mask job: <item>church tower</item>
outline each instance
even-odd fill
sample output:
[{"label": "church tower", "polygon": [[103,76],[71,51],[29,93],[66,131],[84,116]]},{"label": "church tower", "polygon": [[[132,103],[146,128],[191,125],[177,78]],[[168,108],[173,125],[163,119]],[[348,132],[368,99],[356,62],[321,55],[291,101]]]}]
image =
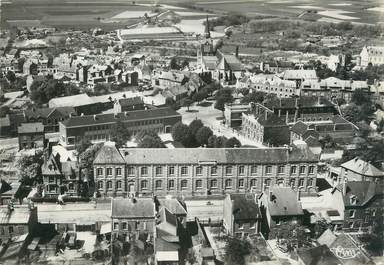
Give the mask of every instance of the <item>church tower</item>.
[{"label": "church tower", "polygon": [[203,60],[203,56],[214,56],[215,54],[213,46],[213,41],[211,38],[209,20],[207,15],[204,33],[204,35],[201,41],[200,42],[197,53],[197,62],[201,64],[202,66]]}]

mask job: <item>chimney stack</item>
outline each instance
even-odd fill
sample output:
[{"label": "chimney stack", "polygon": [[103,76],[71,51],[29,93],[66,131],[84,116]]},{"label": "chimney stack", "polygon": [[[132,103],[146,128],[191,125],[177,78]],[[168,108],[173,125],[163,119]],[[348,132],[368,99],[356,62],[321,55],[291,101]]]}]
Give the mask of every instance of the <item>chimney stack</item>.
[{"label": "chimney stack", "polygon": [[95,114],[94,113],[93,118],[96,122],[97,118],[97,115]]},{"label": "chimney stack", "polygon": [[266,110],[264,110],[265,116],[265,120],[269,119],[268,118],[268,111]]},{"label": "chimney stack", "polygon": [[297,201],[300,201],[301,199],[301,189],[299,188],[297,192]]}]

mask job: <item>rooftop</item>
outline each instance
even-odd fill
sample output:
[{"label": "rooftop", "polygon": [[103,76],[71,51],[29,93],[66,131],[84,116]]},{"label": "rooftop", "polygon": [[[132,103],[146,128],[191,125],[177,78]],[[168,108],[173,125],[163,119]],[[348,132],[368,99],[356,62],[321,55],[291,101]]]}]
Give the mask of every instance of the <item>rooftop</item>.
[{"label": "rooftop", "polygon": [[42,123],[38,122],[39,123],[22,123],[18,128],[18,133],[43,133],[44,131],[44,126]]},{"label": "rooftop", "polygon": [[261,218],[261,216],[258,205],[255,201],[255,198],[256,194],[229,194],[230,198],[233,203],[233,211],[234,219],[237,220],[243,220],[256,219]]},{"label": "rooftop", "polygon": [[153,109],[132,111],[125,113],[119,113],[116,115],[112,113],[105,114],[91,115],[87,115],[71,117],[61,123],[67,127],[80,127],[93,125],[108,124],[112,124],[118,121],[122,121],[123,122],[128,121],[143,120],[159,118],[174,117],[178,117],[181,115],[174,110],[170,108],[161,108],[157,109]]},{"label": "rooftop", "polygon": [[372,177],[384,177],[384,172],[381,171],[368,162],[365,161],[357,157],[355,158],[342,164],[341,167],[352,171],[359,174]]},{"label": "rooftop", "polygon": [[276,163],[303,162],[318,161],[318,157],[307,149],[303,150],[294,147],[291,152],[288,148],[270,148],[266,149],[250,148],[178,148],[172,149],[150,148],[121,149],[122,154],[127,164],[176,164],[180,163],[185,164],[195,164],[207,162],[221,164],[241,163],[248,164],[262,163],[269,164]]},{"label": "rooftop", "polygon": [[301,249],[297,251],[297,254],[299,258],[303,261],[303,264],[308,265],[338,265],[342,264],[340,261],[326,245],[320,245],[322,246],[315,247],[308,249]]},{"label": "rooftop", "polygon": [[96,164],[123,164],[126,162],[125,161],[113,142],[105,142],[103,146],[101,147],[96,156],[94,162]]},{"label": "rooftop", "polygon": [[1,206],[0,209],[0,224],[28,224],[31,212],[31,211],[28,206],[15,206],[13,211],[10,211],[7,206]]},{"label": "rooftop", "polygon": [[152,198],[139,198],[135,199],[112,199],[112,218],[148,218],[155,219],[155,206]]},{"label": "rooftop", "polygon": [[301,202],[297,200],[297,193],[289,187],[272,187],[269,189],[269,193],[264,193],[268,200],[268,208],[271,216],[286,216],[299,215],[303,215],[303,210],[301,204]]},{"label": "rooftop", "polygon": [[[383,186],[378,183],[365,181],[351,181],[346,184],[346,193],[344,196],[344,200],[345,206],[360,206],[365,204],[371,200],[375,195],[378,195],[383,194]],[[351,198],[355,197],[356,203],[354,204],[351,203]]]}]

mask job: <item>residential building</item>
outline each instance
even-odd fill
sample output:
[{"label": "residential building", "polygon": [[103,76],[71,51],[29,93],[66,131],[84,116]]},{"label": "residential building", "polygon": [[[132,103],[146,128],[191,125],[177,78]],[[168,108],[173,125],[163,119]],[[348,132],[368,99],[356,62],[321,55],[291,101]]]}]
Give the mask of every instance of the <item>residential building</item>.
[{"label": "residential building", "polygon": [[229,235],[234,236],[240,237],[244,238],[250,235],[254,235],[259,233],[259,227],[261,219],[261,216],[257,202],[257,195],[252,193],[246,193],[236,194],[227,194],[224,200],[223,207],[223,223],[224,227]]},{"label": "residential building", "polygon": [[296,148],[270,148],[266,149],[244,148],[189,148],[165,149],[157,148],[143,149],[139,148],[118,150],[113,143],[108,142],[101,148],[94,161],[94,179],[98,190],[103,196],[141,195],[148,195],[155,194],[160,196],[169,194],[180,195],[203,195],[253,191],[260,192],[274,185],[290,186],[295,189],[299,187],[306,191],[314,191],[316,182],[318,158],[308,150],[303,150]]},{"label": "residential building", "polygon": [[115,99],[114,106],[114,111],[115,113],[119,113],[127,111],[139,110],[143,110],[145,109],[145,105],[141,97],[137,96],[136,97],[128,98],[124,98],[116,100]]},{"label": "residential building", "polygon": [[[289,187],[271,186],[270,188],[262,193],[259,198],[259,206],[262,217],[261,231],[266,239],[272,239],[278,236],[284,238],[284,234],[288,231],[284,231],[279,227],[283,224],[300,224],[303,220],[304,214],[300,200],[300,191],[296,192],[291,188]],[[311,184],[315,186],[315,183]]]},{"label": "residential building", "polygon": [[328,77],[330,78],[319,80],[306,80],[302,82],[300,89],[300,95],[303,96],[324,97],[328,99],[341,98],[345,100],[346,102],[350,102],[354,91],[359,90],[365,91],[366,93],[370,94],[370,87],[367,83],[367,81],[346,80],[342,80],[335,77]]},{"label": "residential building", "polygon": [[281,74],[282,79],[287,80],[294,81],[296,84],[296,88],[299,89],[303,81],[304,82],[306,80],[317,80],[318,78],[315,70],[308,70],[299,69],[295,70],[287,70]]},{"label": "residential building", "polygon": [[251,111],[247,113],[242,113],[242,127],[241,134],[245,137],[252,140],[265,145],[272,146],[282,146],[290,143],[290,135],[289,128],[285,121],[279,117],[271,110],[258,103],[257,104],[251,103]]},{"label": "residential building", "polygon": [[79,166],[77,161],[69,161],[61,162],[59,153],[55,156],[51,154],[44,162],[41,168],[41,172],[43,180],[44,188],[44,195],[47,197],[56,197],[61,194],[65,194],[69,196],[79,196],[80,184],[80,171]]},{"label": "residential building", "polygon": [[382,46],[364,46],[360,54],[360,65],[364,67],[368,66],[369,64],[376,65],[380,65],[384,64],[384,47]]},{"label": "residential building", "polygon": [[126,125],[129,132],[133,135],[142,130],[152,130],[161,133],[170,133],[171,127],[177,122],[181,121],[181,114],[170,108],[160,108],[156,109],[140,110],[114,114],[103,114],[87,115],[72,117],[60,123],[60,143],[65,146],[72,147],[83,139],[89,139],[90,141],[97,142],[106,141],[110,139],[111,133],[118,121]]},{"label": "residential building", "polygon": [[124,242],[125,241],[135,242],[141,241],[142,245],[146,242],[154,242],[154,237],[156,226],[156,214],[154,202],[152,198],[129,198],[127,199],[112,199],[111,204],[112,211],[111,213],[112,237],[120,239]]},{"label": "residential building", "polygon": [[10,239],[14,237],[19,236],[26,234],[32,234],[37,224],[37,208],[33,206],[33,203],[29,203],[29,205],[14,205],[10,202],[7,206],[0,206],[0,238],[2,242],[6,242]]},{"label": "residential building", "polygon": [[292,143],[297,140],[301,140],[304,141],[310,137],[317,139],[319,138],[319,134],[313,129],[308,127],[310,126],[301,121],[297,121],[291,128],[291,133],[290,137],[291,143]]},{"label": "residential building", "polygon": [[285,98],[300,94],[299,91],[296,87],[296,82],[291,80],[285,80],[281,78],[276,75],[270,74],[269,75],[263,74],[253,74],[249,76],[244,76],[238,79],[236,85],[237,88],[246,88],[250,89],[250,92],[260,91],[269,94],[274,94],[280,98]]},{"label": "residential building", "polygon": [[178,88],[184,85],[188,80],[186,76],[183,73],[174,71],[154,71],[154,75],[152,85],[161,89]]},{"label": "residential building", "polygon": [[24,111],[25,122],[41,122],[44,126],[44,132],[59,132],[59,121],[63,121],[69,117],[77,115],[75,109],[72,107],[58,107],[56,108],[33,108],[25,110]]},{"label": "residential building", "polygon": [[341,172],[338,179],[340,184],[347,182],[354,181],[382,182],[383,182],[384,178],[384,172],[378,169],[370,163],[363,160],[357,157],[342,164],[341,165]]},{"label": "residential building", "polygon": [[343,230],[346,232],[366,232],[371,233],[374,227],[383,223],[384,203],[384,187],[383,183],[367,181],[349,181],[343,185],[345,185],[343,192],[344,203],[345,207],[344,220],[344,225]]},{"label": "residential building", "polygon": [[264,72],[277,73],[283,72],[294,68],[294,64],[290,62],[286,61],[282,61],[274,60],[276,61],[272,61],[262,62],[260,64],[260,70]]},{"label": "residential building", "polygon": [[22,123],[18,128],[18,135],[19,149],[40,148],[44,147],[44,126],[41,122],[37,122],[35,123]]}]

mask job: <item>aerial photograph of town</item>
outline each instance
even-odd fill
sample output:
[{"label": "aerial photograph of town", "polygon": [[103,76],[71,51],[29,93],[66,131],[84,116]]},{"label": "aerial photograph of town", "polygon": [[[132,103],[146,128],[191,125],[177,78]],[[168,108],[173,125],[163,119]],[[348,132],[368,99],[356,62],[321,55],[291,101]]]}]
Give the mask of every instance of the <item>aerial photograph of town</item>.
[{"label": "aerial photograph of town", "polygon": [[384,0],[0,0],[0,265],[355,265],[384,265]]}]

